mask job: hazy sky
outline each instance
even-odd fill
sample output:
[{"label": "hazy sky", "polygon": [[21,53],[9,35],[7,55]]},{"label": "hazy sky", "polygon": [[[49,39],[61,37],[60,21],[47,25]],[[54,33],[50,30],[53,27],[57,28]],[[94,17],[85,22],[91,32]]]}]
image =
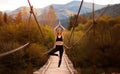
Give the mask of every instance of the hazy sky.
[{"label": "hazy sky", "polygon": [[[0,11],[9,10],[13,10],[21,6],[28,6],[27,0],[0,0]],[[30,0],[32,4],[35,8],[42,8],[48,5],[53,4],[65,4],[71,1],[82,1],[80,0]],[[109,3],[113,4],[118,3],[120,3],[120,0],[95,0],[93,1],[95,1],[95,3],[104,5]],[[84,1],[88,2],[92,2],[93,0],[84,0]]]}]

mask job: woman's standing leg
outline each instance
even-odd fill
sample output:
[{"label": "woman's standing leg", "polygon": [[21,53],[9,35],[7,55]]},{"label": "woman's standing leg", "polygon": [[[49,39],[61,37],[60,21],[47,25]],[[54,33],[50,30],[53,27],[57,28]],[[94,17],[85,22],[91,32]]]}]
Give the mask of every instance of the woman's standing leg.
[{"label": "woman's standing leg", "polygon": [[60,57],[58,67],[60,67],[62,60],[63,50],[63,46],[60,46],[59,51]]}]

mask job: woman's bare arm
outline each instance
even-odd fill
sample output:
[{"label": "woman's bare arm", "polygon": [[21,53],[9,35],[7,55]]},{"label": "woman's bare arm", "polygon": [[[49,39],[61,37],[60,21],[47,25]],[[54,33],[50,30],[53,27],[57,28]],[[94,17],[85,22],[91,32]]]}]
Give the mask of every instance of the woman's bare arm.
[{"label": "woman's bare arm", "polygon": [[55,48],[56,44],[56,40],[57,36],[56,37],[57,34],[55,30],[55,27],[54,29],[54,35],[55,39],[54,40],[54,44],[53,48]]}]

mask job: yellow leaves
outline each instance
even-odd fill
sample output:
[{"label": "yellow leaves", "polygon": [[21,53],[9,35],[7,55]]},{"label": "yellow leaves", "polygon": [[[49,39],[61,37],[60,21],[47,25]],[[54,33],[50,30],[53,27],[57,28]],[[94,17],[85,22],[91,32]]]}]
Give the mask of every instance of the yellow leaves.
[{"label": "yellow leaves", "polygon": [[[74,33],[71,37],[71,38],[70,42],[72,42],[69,44],[74,44],[77,40],[81,39],[80,38],[83,34],[83,32],[81,31],[74,31]],[[70,33],[70,31],[66,31],[64,38],[65,45],[66,43],[68,46],[69,43],[67,43],[69,40],[71,31]]]},{"label": "yellow leaves", "polygon": [[15,34],[16,30],[16,27],[14,27],[10,25],[8,26],[6,25],[0,28],[0,40],[2,40],[2,39],[7,41],[8,40],[13,39],[11,38],[15,38],[14,37],[16,33]]},{"label": "yellow leaves", "polygon": [[42,45],[36,44],[37,43],[32,43],[27,50],[28,53],[32,56],[37,56],[42,57],[43,53],[44,53],[48,50]]},{"label": "yellow leaves", "polygon": [[84,31],[86,27],[86,24],[79,24],[78,27],[75,28],[75,31]]}]

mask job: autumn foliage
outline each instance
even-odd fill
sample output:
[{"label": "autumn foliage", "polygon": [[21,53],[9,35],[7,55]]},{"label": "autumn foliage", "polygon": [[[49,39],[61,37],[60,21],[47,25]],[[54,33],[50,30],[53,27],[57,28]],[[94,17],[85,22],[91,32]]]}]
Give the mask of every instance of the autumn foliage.
[{"label": "autumn foliage", "polygon": [[[108,74],[114,72],[120,72],[120,62],[119,64],[120,58],[119,60],[120,56],[120,33],[120,18],[119,16],[114,18],[107,16],[102,16],[94,25],[94,26],[80,42],[71,49],[66,51],[68,52],[67,53],[74,64],[74,65],[77,69],[81,70],[82,74],[93,74],[93,66],[97,66],[96,67],[97,74],[102,74],[100,73],[106,72]],[[73,44],[82,36],[91,24],[92,26],[92,19],[90,19],[84,24],[79,22],[77,26],[75,27],[74,36],[71,40],[72,43],[68,43],[68,45],[71,46],[69,44]],[[66,39],[70,38],[69,37],[70,32],[68,32],[67,36],[66,34]],[[74,20],[69,20],[72,21]],[[69,25],[71,25],[70,23]]]},{"label": "autumn foliage", "polygon": [[[44,53],[49,50],[47,48],[44,44],[44,42],[40,32],[35,22],[31,16],[31,19],[29,23],[28,24],[28,19],[24,20],[23,19],[22,14],[24,13],[20,12],[18,14],[15,18],[13,18],[5,13],[0,12],[0,53],[3,53],[8,51],[17,48],[22,45],[28,42],[30,42],[30,45],[27,47],[19,51],[14,53],[7,56],[1,57],[0,60],[0,74],[25,74],[29,72],[31,74],[36,70],[45,64],[48,58],[48,56],[43,56],[43,52]],[[44,25],[46,26],[41,26],[41,27],[43,31],[44,36],[45,34],[45,38],[49,47],[51,47],[53,46],[54,38],[53,32],[51,30],[50,26]]]}]

